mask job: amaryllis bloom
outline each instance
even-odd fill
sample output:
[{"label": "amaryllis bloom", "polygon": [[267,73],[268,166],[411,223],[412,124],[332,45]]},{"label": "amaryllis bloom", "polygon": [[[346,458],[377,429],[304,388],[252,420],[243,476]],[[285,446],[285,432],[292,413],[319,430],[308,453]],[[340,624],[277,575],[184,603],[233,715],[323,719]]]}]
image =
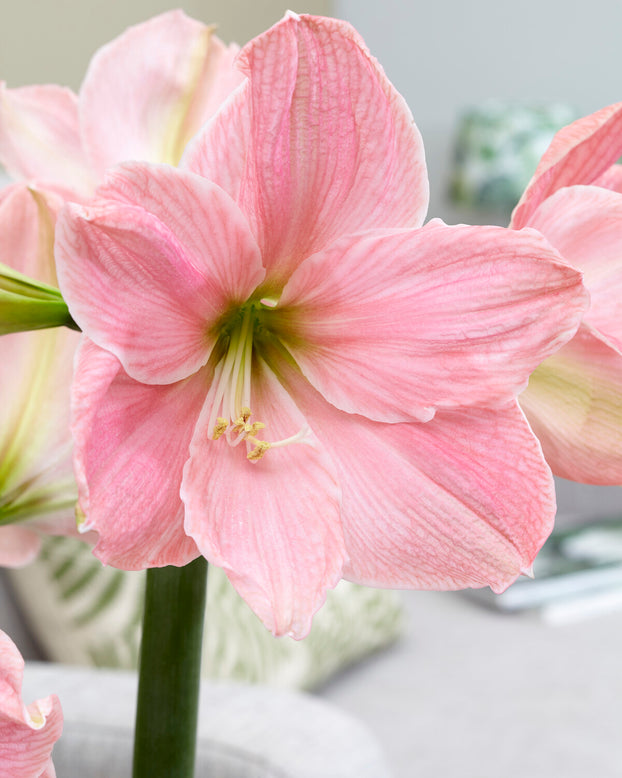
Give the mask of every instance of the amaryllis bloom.
[{"label": "amaryllis bloom", "polygon": [[55,772],[51,757],[54,744],[60,737],[63,725],[62,711],[57,697],[52,695],[26,706],[22,700],[22,685],[24,662],[17,648],[5,632],[0,630],[0,775],[12,778],[55,778]]},{"label": "amaryllis bloom", "polygon": [[[57,534],[75,533],[74,509],[77,493],[72,464],[72,445],[70,429],[70,391],[74,354],[79,338],[78,334],[65,328],[51,330],[3,335],[0,342],[0,566],[15,566],[25,564],[35,556],[39,548],[41,531]],[[35,279],[53,286],[57,285],[53,251],[56,214],[61,198],[41,193],[22,184],[15,184],[0,191],[0,261]]]},{"label": "amaryllis bloom", "polygon": [[81,200],[91,195],[108,167],[122,161],[136,159],[177,164],[188,141],[242,79],[231,65],[239,47],[224,45],[213,33],[213,29],[188,17],[180,11],[170,11],[131,28],[99,50],[92,59],[78,95],[66,88],[55,85],[38,85],[8,89],[0,82],[0,162],[13,178],[36,181],[40,188],[51,189],[72,200]]},{"label": "amaryllis bloom", "polygon": [[622,484],[622,278],[622,166],[614,164],[622,154],[622,102],[605,108],[566,127],[556,135],[514,213],[511,226],[518,228],[528,225],[541,231],[570,264],[582,271],[591,297],[591,304],[575,337],[559,351],[537,368],[519,401],[540,441],[547,459],[555,474],[577,481],[598,484]]},{"label": "amaryllis bloom", "polygon": [[188,562],[199,553],[224,569],[236,588],[274,633],[304,636],[327,591],[341,578],[384,587],[454,588],[487,584],[500,591],[529,566],[552,526],[554,503],[551,474],[515,399],[533,368],[573,334],[586,304],[581,279],[537,232],[423,223],[429,196],[422,143],[409,111],[355,31],[343,21],[291,14],[249,44],[237,60],[245,80],[193,142],[179,168],[127,163],[109,176],[93,204],[66,206],[59,221],[56,251],[62,291],[86,337],[78,353],[74,386],[74,438],[83,527],[100,533],[95,552],[105,563],[128,569]]}]

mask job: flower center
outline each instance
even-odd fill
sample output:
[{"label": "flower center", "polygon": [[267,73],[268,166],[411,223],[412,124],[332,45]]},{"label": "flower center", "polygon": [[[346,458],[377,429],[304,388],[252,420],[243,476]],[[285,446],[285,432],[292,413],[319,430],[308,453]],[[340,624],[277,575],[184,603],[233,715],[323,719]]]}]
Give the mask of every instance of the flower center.
[{"label": "flower center", "polygon": [[302,442],[309,436],[309,429],[306,425],[293,436],[278,441],[268,441],[257,437],[258,433],[267,426],[259,420],[251,421],[251,387],[253,348],[253,340],[256,328],[261,325],[262,314],[265,309],[275,307],[272,300],[248,303],[241,311],[241,321],[231,327],[227,349],[215,368],[214,381],[216,388],[208,428],[211,432],[212,440],[217,440],[224,436],[230,446],[236,446],[243,442],[247,444],[247,458],[253,463],[262,458],[268,449],[281,447],[296,442]]}]

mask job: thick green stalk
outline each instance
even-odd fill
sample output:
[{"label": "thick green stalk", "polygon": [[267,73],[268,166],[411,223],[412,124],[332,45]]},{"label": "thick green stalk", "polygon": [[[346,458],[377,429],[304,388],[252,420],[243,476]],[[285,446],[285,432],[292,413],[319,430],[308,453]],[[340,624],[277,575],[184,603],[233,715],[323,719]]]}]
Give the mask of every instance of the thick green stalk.
[{"label": "thick green stalk", "polygon": [[135,732],[133,778],[193,778],[195,757],[202,637],[206,594],[207,562],[202,556],[183,568],[171,567],[148,569],[139,673],[139,682]]}]

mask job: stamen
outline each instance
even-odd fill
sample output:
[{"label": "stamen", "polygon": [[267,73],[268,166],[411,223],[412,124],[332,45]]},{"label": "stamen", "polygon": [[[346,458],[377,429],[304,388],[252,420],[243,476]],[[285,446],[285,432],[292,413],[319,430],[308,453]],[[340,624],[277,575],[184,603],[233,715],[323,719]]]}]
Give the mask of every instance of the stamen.
[{"label": "stamen", "polygon": [[[279,441],[268,441],[257,438],[257,434],[267,426],[261,421],[250,422],[252,414],[250,406],[253,348],[253,337],[255,326],[256,304],[249,304],[243,311],[238,323],[229,332],[229,340],[226,353],[216,367],[214,374],[214,399],[207,429],[212,430],[212,440],[216,441],[224,435],[229,445],[234,447],[245,441],[248,450],[247,457],[249,461],[255,462],[262,458],[269,448],[276,448],[299,442],[305,442],[311,432],[307,425],[294,435]],[[261,304],[271,308],[277,302],[267,298],[261,300]]]}]

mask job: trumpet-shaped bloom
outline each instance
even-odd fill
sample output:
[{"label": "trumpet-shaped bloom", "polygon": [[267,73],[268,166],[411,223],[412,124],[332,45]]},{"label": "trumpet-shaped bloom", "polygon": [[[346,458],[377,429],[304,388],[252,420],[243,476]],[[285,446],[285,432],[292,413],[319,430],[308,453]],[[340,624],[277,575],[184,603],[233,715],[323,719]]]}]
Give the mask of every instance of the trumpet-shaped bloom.
[{"label": "trumpet-shaped bloom", "polygon": [[[59,534],[75,531],[74,509],[77,493],[72,467],[69,390],[72,376],[73,357],[79,338],[76,332],[60,329],[4,335],[0,340],[0,406],[2,410],[2,422],[0,426],[0,565],[13,566],[27,563],[39,550],[39,531],[50,531]],[[44,195],[20,183],[0,191],[0,262],[11,263],[20,271],[45,283],[57,285],[53,255],[54,229],[59,198]]]},{"label": "trumpet-shaped bloom", "polygon": [[24,662],[16,646],[6,634],[0,630],[0,775],[12,778],[55,778],[55,772],[51,757],[53,746],[61,735],[63,723],[62,711],[57,697],[52,695],[27,706],[23,703],[21,694]]},{"label": "trumpet-shaped bloom", "polygon": [[100,533],[95,552],[104,562],[129,569],[187,562],[199,552],[224,569],[237,589],[274,633],[304,636],[327,591],[342,577],[377,586],[441,588],[490,585],[500,591],[529,566],[551,528],[555,505],[550,472],[515,400],[533,368],[573,335],[587,302],[580,278],[537,232],[424,223],[428,193],[422,142],[407,107],[350,25],[334,20],[292,14],[243,49],[238,62],[246,80],[193,142],[179,168],[135,163],[112,172],[93,204],[66,206],[59,221],[57,245],[60,284],[72,314],[87,336],[79,351],[74,388],[74,437],[83,526]]},{"label": "trumpet-shaped bloom", "polygon": [[537,368],[519,401],[540,440],[547,460],[556,474],[577,481],[598,484],[622,484],[622,256],[622,167],[614,163],[622,154],[622,104],[616,104],[571,124],[556,135],[514,213],[511,225],[518,228],[528,225],[541,231],[570,264],[582,271],[591,297],[591,304],[574,339]]},{"label": "trumpet-shaped bloom", "polygon": [[8,89],[0,82],[0,161],[13,178],[34,181],[42,188],[54,190],[69,200],[81,200],[91,195],[108,167],[124,160],[140,159],[177,164],[188,141],[241,80],[232,64],[239,47],[224,45],[213,33],[212,29],[178,11],[172,11],[130,28],[98,51],[92,59],[78,95],[58,85],[39,85]]}]

